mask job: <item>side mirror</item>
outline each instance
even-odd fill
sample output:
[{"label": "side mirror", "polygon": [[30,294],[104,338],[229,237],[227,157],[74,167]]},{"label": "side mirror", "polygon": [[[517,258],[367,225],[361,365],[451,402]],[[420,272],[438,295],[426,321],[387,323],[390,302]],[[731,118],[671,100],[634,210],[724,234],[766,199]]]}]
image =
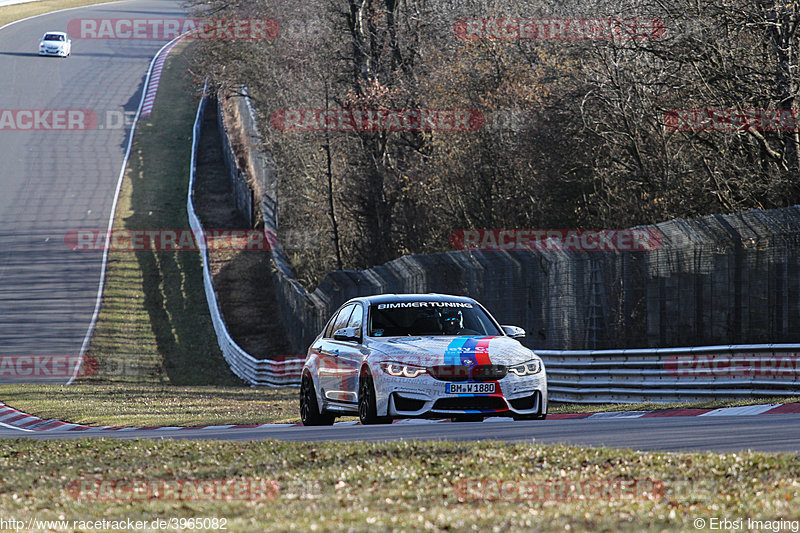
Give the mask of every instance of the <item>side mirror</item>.
[{"label": "side mirror", "polygon": [[350,327],[348,328],[344,328],[334,331],[334,340],[361,343],[361,333],[360,328],[356,327]]},{"label": "side mirror", "polygon": [[520,327],[516,326],[508,325],[503,325],[502,328],[505,334],[510,337],[516,339],[521,339],[526,337],[526,333],[524,329]]}]

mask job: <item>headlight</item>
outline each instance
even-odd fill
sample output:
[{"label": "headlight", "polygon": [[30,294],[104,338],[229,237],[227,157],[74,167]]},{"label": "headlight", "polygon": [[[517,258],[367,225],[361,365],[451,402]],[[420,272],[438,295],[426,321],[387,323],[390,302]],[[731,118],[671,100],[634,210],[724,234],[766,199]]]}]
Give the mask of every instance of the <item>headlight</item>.
[{"label": "headlight", "polygon": [[517,365],[508,367],[508,370],[518,376],[523,376],[532,375],[540,372],[541,368],[541,362],[536,359]]},{"label": "headlight", "polygon": [[428,371],[423,367],[391,362],[384,363],[381,363],[381,367],[384,372],[392,376],[397,377],[415,378],[422,374],[424,374]]}]

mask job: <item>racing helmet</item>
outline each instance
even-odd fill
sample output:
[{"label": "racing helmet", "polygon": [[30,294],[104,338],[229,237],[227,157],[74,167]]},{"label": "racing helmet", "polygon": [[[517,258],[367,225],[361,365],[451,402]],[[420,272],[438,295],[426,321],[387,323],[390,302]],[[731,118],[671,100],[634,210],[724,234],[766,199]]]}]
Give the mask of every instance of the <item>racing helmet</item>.
[{"label": "racing helmet", "polygon": [[461,310],[455,309],[445,309],[441,311],[442,330],[447,334],[451,334],[460,331],[463,327],[463,315]]}]

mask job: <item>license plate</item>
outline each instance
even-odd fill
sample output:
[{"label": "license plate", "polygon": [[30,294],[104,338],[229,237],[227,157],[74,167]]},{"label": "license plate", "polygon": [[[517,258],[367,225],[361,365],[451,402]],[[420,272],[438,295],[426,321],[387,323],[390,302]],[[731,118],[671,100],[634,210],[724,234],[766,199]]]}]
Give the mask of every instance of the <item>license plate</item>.
[{"label": "license plate", "polygon": [[446,393],[455,394],[490,394],[495,393],[495,383],[446,383]]}]

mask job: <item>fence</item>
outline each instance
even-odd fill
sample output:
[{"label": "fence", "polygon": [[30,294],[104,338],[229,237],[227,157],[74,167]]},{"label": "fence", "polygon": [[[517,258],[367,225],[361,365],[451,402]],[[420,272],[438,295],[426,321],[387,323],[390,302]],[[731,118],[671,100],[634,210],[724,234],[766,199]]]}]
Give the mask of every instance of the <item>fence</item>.
[{"label": "fence", "polygon": [[307,345],[336,307],[350,297],[387,292],[437,292],[468,295],[480,300],[504,323],[520,325],[530,332],[525,344],[536,350],[583,350],[740,344],[749,343],[800,343],[800,207],[671,221],[646,228],[662,232],[664,243],[660,249],[644,252],[500,251],[455,251],[405,257],[362,271],[331,272],[311,294],[299,287],[282,255],[275,257],[279,265],[283,318],[296,350]]},{"label": "fence", "polygon": [[[503,323],[523,326],[529,333],[524,342],[545,359],[551,400],[572,402],[667,401],[753,395],[792,395],[800,393],[797,374],[786,369],[770,374],[770,366],[796,360],[800,344],[763,344],[780,340],[785,343],[800,342],[800,206],[672,221],[642,228],[662,234],[663,246],[653,251],[601,252],[553,251],[457,251],[407,256],[361,271],[331,271],[311,294],[297,282],[279,242],[272,248],[281,316],[295,353],[302,354],[335,309],[351,297],[380,293],[433,292],[468,295],[484,303]],[[269,156],[260,154],[255,177],[262,192],[260,206],[266,232],[278,233],[276,168]],[[766,372],[749,376],[700,369],[670,369],[670,358],[692,357],[698,354],[715,354],[714,364],[724,361],[745,365],[757,360],[765,364]],[[253,154],[259,154],[255,113],[248,98],[238,98],[235,103],[245,120]],[[250,357],[230,349],[230,359],[240,368],[256,366]],[[751,345],[732,345],[737,342],[763,343]],[[677,348],[689,344],[699,348]]]}]

